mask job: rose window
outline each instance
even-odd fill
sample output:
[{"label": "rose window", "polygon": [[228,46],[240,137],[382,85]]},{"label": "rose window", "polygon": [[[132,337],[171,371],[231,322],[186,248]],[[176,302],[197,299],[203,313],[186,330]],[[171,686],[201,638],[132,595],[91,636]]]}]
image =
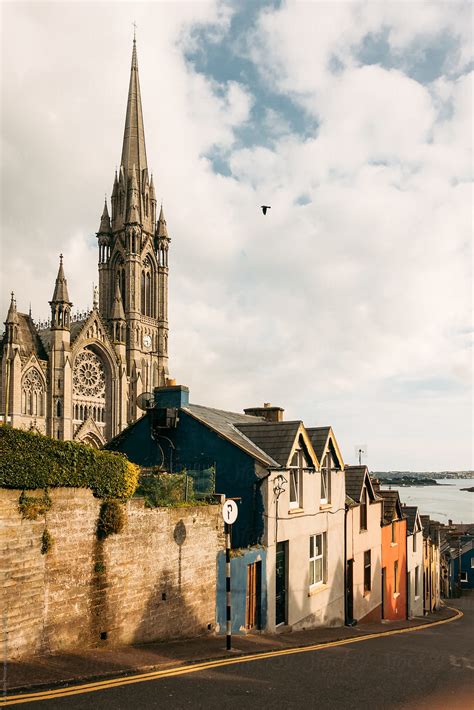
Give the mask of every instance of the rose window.
[{"label": "rose window", "polygon": [[92,352],[88,350],[83,350],[76,358],[74,366],[73,382],[74,394],[84,397],[105,397],[105,379],[103,367],[99,358]]}]

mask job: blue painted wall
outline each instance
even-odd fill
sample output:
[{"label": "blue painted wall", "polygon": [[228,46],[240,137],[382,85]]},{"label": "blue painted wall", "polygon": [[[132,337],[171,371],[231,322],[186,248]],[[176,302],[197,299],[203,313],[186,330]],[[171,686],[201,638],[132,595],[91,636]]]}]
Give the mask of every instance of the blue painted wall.
[{"label": "blue painted wall", "polygon": [[244,548],[261,543],[264,530],[264,509],[261,488],[262,481],[256,474],[256,461],[239,448],[210,429],[184,411],[180,409],[178,426],[173,429],[166,429],[153,439],[151,428],[151,415],[148,414],[109,443],[106,448],[125,453],[131,461],[142,466],[162,465],[170,472],[191,468],[193,464],[209,466],[215,466],[216,476],[216,492],[231,497],[242,498],[239,502],[239,516],[232,529],[232,548]]},{"label": "blue painted wall", "polygon": [[[461,590],[468,589],[474,589],[474,569],[471,565],[471,561],[474,560],[474,548],[461,555],[462,562],[461,563],[461,572],[467,572],[467,582],[460,582],[460,586]],[[456,587],[458,580],[459,562],[459,558],[452,560],[452,585]]]},{"label": "blue painted wall", "polygon": [[[231,559],[231,609],[232,633],[238,634],[244,633],[246,604],[247,565],[261,560],[260,593],[260,608],[261,612],[260,627],[265,629],[267,616],[266,559],[266,549],[261,547],[255,547],[250,549],[240,550],[238,554]],[[226,634],[226,579],[225,550],[218,555],[217,566],[217,599],[216,620],[219,625],[219,633]]]}]

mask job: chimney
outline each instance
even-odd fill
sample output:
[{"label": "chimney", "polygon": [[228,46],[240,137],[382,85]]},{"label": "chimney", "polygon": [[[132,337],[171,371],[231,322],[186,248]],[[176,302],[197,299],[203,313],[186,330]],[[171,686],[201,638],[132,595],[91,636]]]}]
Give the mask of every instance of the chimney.
[{"label": "chimney", "polygon": [[280,407],[273,406],[269,403],[264,403],[263,407],[256,407],[248,408],[244,409],[244,414],[263,418],[269,422],[279,422],[283,421],[283,417],[284,409]]},{"label": "chimney", "polygon": [[180,408],[188,405],[189,401],[189,388],[181,385],[176,385],[176,381],[173,379],[167,379],[167,386],[154,388],[154,396],[155,408],[159,409],[164,408]]}]

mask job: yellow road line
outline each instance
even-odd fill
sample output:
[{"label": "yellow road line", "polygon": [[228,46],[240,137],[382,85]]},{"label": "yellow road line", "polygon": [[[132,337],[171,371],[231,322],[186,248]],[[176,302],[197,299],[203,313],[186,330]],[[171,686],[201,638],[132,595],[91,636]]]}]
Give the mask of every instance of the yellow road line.
[{"label": "yellow road line", "polygon": [[225,666],[295,654],[321,650],[334,647],[356,643],[382,637],[417,631],[436,626],[445,624],[461,618],[463,614],[460,610],[449,607],[456,614],[449,618],[417,626],[374,633],[336,641],[316,644],[308,646],[256,653],[234,658],[226,658],[133,675],[128,677],[122,677],[88,683],[70,687],[15,695],[0,700],[0,707],[43,700],[65,697],[108,689],[154,680],[158,680],[217,668]]}]

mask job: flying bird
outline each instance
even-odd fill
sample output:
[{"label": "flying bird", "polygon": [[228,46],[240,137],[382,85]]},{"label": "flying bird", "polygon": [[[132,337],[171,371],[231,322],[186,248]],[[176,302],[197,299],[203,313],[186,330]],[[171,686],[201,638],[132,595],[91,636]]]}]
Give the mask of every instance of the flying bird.
[{"label": "flying bird", "polygon": [[272,208],[271,207],[271,206],[266,205],[262,205],[261,208],[264,216],[265,215],[266,215],[267,210]]}]

